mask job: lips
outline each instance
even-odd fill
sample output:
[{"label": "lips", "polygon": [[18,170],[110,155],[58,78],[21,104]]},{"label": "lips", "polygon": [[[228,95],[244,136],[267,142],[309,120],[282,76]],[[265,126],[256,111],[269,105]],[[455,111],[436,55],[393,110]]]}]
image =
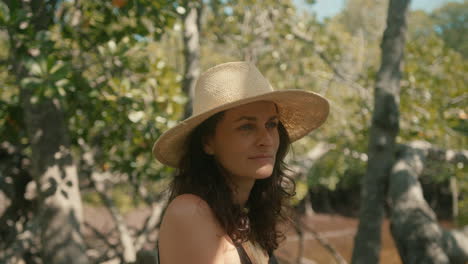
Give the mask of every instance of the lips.
[{"label": "lips", "polygon": [[254,155],[256,156],[249,157],[249,160],[255,164],[262,166],[267,165],[271,165],[275,162],[274,159],[273,155]]},{"label": "lips", "polygon": [[263,154],[259,154],[261,155],[257,155],[249,157],[249,159],[259,160],[260,159],[272,159],[273,157],[273,155]]}]

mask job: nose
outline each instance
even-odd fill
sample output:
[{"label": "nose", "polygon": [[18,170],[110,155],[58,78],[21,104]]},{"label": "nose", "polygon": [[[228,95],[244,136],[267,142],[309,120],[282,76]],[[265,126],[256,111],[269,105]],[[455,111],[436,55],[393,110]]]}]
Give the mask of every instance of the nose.
[{"label": "nose", "polygon": [[270,146],[274,145],[276,134],[274,131],[275,130],[270,130],[266,128],[263,128],[258,130],[258,139],[257,141],[259,146]]}]

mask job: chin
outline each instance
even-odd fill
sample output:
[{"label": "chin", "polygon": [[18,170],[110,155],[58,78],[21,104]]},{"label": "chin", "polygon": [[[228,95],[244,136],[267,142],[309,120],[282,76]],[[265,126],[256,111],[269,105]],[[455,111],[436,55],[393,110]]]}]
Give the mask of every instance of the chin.
[{"label": "chin", "polygon": [[262,179],[267,178],[271,176],[273,172],[273,165],[266,165],[257,169],[255,173],[257,179]]}]

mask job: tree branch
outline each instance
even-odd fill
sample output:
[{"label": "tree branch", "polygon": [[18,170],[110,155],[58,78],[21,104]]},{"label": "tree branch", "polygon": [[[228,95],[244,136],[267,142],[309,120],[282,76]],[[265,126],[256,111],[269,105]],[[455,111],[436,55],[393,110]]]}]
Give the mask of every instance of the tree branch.
[{"label": "tree branch", "polygon": [[418,180],[424,168],[424,165],[431,151],[437,153],[436,157],[445,157],[443,161],[456,160],[458,155],[439,155],[447,152],[433,147],[430,143],[422,141],[416,141],[406,145],[400,146],[400,154],[398,159],[393,167],[391,174],[388,194],[390,199],[391,219],[391,232],[397,246],[400,255],[404,263],[412,264],[423,263],[445,263],[460,264],[468,262],[468,229],[447,231],[438,224],[436,215],[427,203],[423,196],[421,184]]},{"label": "tree branch", "polygon": [[117,248],[118,244],[114,244],[112,243],[107,239],[108,235],[104,234],[97,229],[86,221],[84,223],[85,227],[89,228],[97,238],[101,240],[111,249],[117,250]]},{"label": "tree branch", "polygon": [[157,203],[154,203],[152,207],[152,211],[151,215],[147,218],[143,227],[140,231],[135,240],[135,249],[138,251],[143,248],[144,245],[147,241],[151,230],[157,229],[156,228],[158,224],[165,206],[167,204],[168,196],[166,196]]},{"label": "tree branch", "polygon": [[337,76],[342,80],[346,80],[345,76],[342,74],[340,70],[336,67],[322,50],[322,47],[317,47],[317,45],[314,40],[309,37],[302,32],[296,27],[295,26],[291,26],[292,32],[293,35],[298,39],[314,47],[316,52],[319,56],[335,74]]},{"label": "tree branch", "polygon": [[302,228],[313,235],[314,238],[327,250],[328,250],[335,259],[338,264],[347,264],[346,260],[343,257],[325,238],[321,237],[319,233],[311,228],[305,224],[301,224]]},{"label": "tree branch", "polygon": [[105,204],[116,224],[119,232],[120,242],[123,248],[123,258],[127,263],[136,261],[136,252],[131,235],[118,208],[115,205],[113,201],[110,197],[104,183],[101,179],[103,178],[102,175],[98,175],[97,173],[93,173],[90,178],[94,186],[100,197]]},{"label": "tree branch", "polygon": [[338,67],[334,65],[323,50],[324,49],[320,46],[317,47],[317,45],[313,39],[309,37],[304,33],[300,31],[297,27],[291,25],[292,34],[298,39],[314,47],[314,50],[323,61],[332,71],[339,80],[349,85],[358,91],[360,95],[364,97],[365,99],[370,100],[370,95],[369,90],[361,85],[345,76]]}]

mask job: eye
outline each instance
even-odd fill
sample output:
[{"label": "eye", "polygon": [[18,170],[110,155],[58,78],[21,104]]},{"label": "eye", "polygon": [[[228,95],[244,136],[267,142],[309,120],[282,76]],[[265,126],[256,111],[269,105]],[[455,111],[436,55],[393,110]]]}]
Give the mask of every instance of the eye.
[{"label": "eye", "polygon": [[273,129],[278,127],[278,122],[268,122],[267,124],[267,128]]},{"label": "eye", "polygon": [[256,127],[252,124],[245,124],[239,127],[240,130],[247,130],[245,131],[249,130],[252,130]]}]

